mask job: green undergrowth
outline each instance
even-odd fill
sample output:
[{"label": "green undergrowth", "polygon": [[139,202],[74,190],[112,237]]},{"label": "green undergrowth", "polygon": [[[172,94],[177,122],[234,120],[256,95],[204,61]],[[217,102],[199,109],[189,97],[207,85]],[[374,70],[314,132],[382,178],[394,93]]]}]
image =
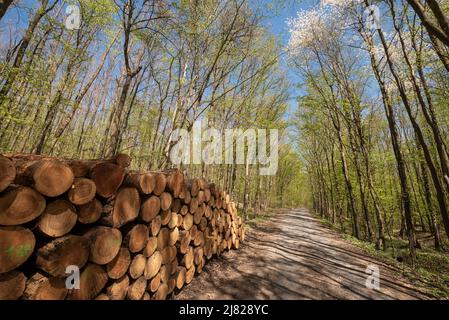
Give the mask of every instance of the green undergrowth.
[{"label": "green undergrowth", "polygon": [[248,213],[248,217],[246,221],[246,224],[247,228],[251,229],[262,223],[267,221],[275,214],[275,210],[267,210],[257,214],[250,212]]}]

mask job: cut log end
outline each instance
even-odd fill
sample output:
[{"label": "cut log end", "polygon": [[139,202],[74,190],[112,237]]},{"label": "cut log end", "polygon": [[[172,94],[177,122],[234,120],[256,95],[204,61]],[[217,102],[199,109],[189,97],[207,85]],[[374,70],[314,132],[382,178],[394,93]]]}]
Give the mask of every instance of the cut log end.
[{"label": "cut log end", "polygon": [[9,159],[5,157],[0,155],[0,192],[4,191],[15,179],[16,175],[16,170],[13,162]]},{"label": "cut log end", "polygon": [[59,199],[53,202],[48,205],[39,220],[38,225],[39,230],[44,234],[50,237],[59,237],[65,235],[72,230],[76,223],[78,218],[75,207],[67,201]]},{"label": "cut log end", "polygon": [[95,228],[88,231],[84,236],[91,241],[89,260],[97,264],[102,265],[108,264],[110,262],[116,257],[120,250],[121,245],[122,241],[122,236],[121,232],[117,229],[105,227],[100,227]]},{"label": "cut log end", "polygon": [[0,247],[0,274],[8,272],[15,269],[24,263],[33,253],[36,241],[33,233],[28,229],[18,226],[16,227],[0,227],[0,240],[1,238]]},{"label": "cut log end", "polygon": [[68,192],[68,198],[70,202],[76,205],[83,205],[88,203],[93,200],[96,194],[96,185],[92,180],[84,178],[76,178],[73,184]]},{"label": "cut log end", "polygon": [[98,195],[105,198],[108,198],[112,196],[116,193],[123,181],[125,176],[125,169],[122,167],[112,163],[108,162],[100,162],[91,169],[90,176],[94,182],[96,186],[96,190]]},{"label": "cut log end", "polygon": [[27,279],[23,273],[15,270],[8,273],[0,274],[0,300],[17,300],[22,296],[25,289]]},{"label": "cut log end", "polygon": [[42,214],[45,209],[46,203],[44,197],[34,190],[27,187],[9,188],[4,194],[0,195],[0,225],[11,226],[24,224],[33,220]]},{"label": "cut log end", "polygon": [[82,271],[80,278],[80,288],[72,291],[67,298],[70,300],[91,300],[95,298],[102,290],[105,286],[108,280],[107,274],[101,266],[94,264],[90,264]]}]

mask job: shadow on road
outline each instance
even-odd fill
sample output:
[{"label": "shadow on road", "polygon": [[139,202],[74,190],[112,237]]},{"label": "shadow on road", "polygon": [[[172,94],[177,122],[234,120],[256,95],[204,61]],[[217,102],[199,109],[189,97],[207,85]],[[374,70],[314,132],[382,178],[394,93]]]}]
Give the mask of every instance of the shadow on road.
[{"label": "shadow on road", "polygon": [[[269,221],[252,229],[240,251],[227,253],[209,263],[201,276],[179,294],[177,299],[424,299],[425,294],[405,282],[400,276],[400,271],[365,254],[340,238],[338,234],[321,223],[304,210],[280,213]],[[366,288],[365,283],[368,275],[365,271],[368,265],[374,264],[379,267],[381,280],[379,291]]]}]

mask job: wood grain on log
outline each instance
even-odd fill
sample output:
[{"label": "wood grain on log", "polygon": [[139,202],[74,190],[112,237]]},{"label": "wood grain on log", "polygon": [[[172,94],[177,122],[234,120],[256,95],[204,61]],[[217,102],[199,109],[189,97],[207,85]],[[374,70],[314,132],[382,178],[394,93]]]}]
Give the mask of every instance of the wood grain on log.
[{"label": "wood grain on log", "polygon": [[0,274],[0,300],[17,300],[22,296],[25,289],[27,279],[23,273],[16,270],[14,270],[7,273]]},{"label": "wood grain on log", "polygon": [[129,173],[126,177],[124,182],[124,186],[126,186],[135,187],[139,192],[140,193],[144,195],[148,195],[152,193],[155,188],[156,184],[156,178],[154,173],[138,173],[132,172],[134,173]]},{"label": "wood grain on log", "polygon": [[106,289],[106,293],[108,296],[110,300],[124,300],[127,294],[128,289],[129,285],[129,278],[126,274],[124,276],[118,279],[114,280],[112,284]]},{"label": "wood grain on log", "polygon": [[60,278],[52,277],[48,277],[41,273],[37,272],[27,281],[25,290],[23,296],[24,300],[64,300],[67,295],[68,291],[64,279]]},{"label": "wood grain on log", "polygon": [[148,227],[142,224],[136,224],[127,234],[124,242],[128,247],[130,251],[130,252],[134,253],[141,252],[145,247],[149,238],[149,232]]},{"label": "wood grain on log", "polygon": [[137,279],[143,275],[146,265],[147,259],[141,254],[137,254],[132,260],[131,264],[129,268],[129,274],[132,279]]},{"label": "wood grain on log", "polygon": [[74,175],[70,167],[57,160],[20,161],[20,160],[15,163],[17,172],[15,184],[31,186],[43,195],[50,197],[56,197],[61,195],[67,191],[72,186],[74,179]]},{"label": "wood grain on log", "polygon": [[116,257],[120,250],[122,241],[122,236],[121,232],[117,229],[100,226],[98,226],[86,232],[84,235],[88,240],[89,238],[91,244],[90,249],[89,261],[93,262],[100,265],[104,265],[109,263]]},{"label": "wood grain on log", "polygon": [[114,258],[111,262],[108,263],[106,268],[109,278],[114,279],[118,279],[123,277],[126,273],[127,272],[131,262],[131,257],[130,253],[128,249],[124,247],[122,247],[119,252]]},{"label": "wood grain on log", "polygon": [[90,177],[94,182],[96,186],[96,190],[98,195],[105,198],[109,198],[115,194],[121,185],[124,179],[125,175],[125,169],[118,165],[108,162],[100,162],[95,164],[90,171]]},{"label": "wood grain on log", "polygon": [[96,187],[95,183],[91,179],[83,178],[75,178],[74,182],[69,190],[67,195],[70,202],[76,205],[83,205],[91,201],[95,198],[96,192]]},{"label": "wood grain on log", "polygon": [[75,225],[77,221],[78,217],[76,209],[70,202],[60,199],[58,199],[48,204],[45,210],[39,219],[38,223],[38,227],[41,232],[45,235],[52,237],[59,237],[65,235],[70,232]]},{"label": "wood grain on log", "polygon": [[20,226],[15,226],[11,227],[0,227],[0,274],[14,270],[25,262],[33,253],[36,241],[34,234],[30,230]]},{"label": "wood grain on log", "polygon": [[140,218],[144,221],[148,223],[152,221],[159,213],[161,208],[161,202],[159,197],[157,196],[151,196],[143,202],[141,207],[140,214]]},{"label": "wood grain on log", "polygon": [[11,226],[24,224],[33,220],[38,217],[44,212],[46,204],[45,198],[33,189],[21,186],[20,187],[8,188],[6,192],[0,195],[0,225]]},{"label": "wood grain on log", "polygon": [[103,207],[101,203],[98,199],[93,199],[93,200],[83,205],[79,206],[77,206],[78,212],[78,221],[83,224],[92,224],[98,221],[101,217],[101,215]]},{"label": "wood grain on log", "polygon": [[13,162],[9,159],[1,155],[0,156],[0,192],[4,191],[10,184],[12,184],[15,179],[16,175],[16,169]]},{"label": "wood grain on log", "polygon": [[161,267],[162,263],[162,257],[159,251],[155,251],[153,254],[147,261],[144,273],[144,275],[146,279],[150,279],[157,275]]},{"label": "wood grain on log", "polygon": [[94,264],[89,264],[82,272],[80,278],[80,289],[73,290],[69,293],[68,298],[70,300],[91,300],[95,298],[103,289],[108,281],[108,277],[106,272],[101,266]]},{"label": "wood grain on log", "polygon": [[120,188],[117,193],[112,210],[108,206],[107,210],[104,210],[101,220],[104,224],[115,228],[119,228],[129,222],[134,221],[138,217],[140,208],[140,197],[137,189],[133,188]]}]

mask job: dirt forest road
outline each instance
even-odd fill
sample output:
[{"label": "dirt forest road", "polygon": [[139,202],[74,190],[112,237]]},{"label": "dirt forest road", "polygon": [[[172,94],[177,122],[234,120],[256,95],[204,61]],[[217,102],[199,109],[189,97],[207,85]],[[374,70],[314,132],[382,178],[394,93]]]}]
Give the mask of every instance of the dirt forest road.
[{"label": "dirt forest road", "polygon": [[[334,231],[324,225],[305,210],[281,212],[249,232],[246,242],[239,251],[231,251],[212,261],[206,266],[202,274],[198,277],[178,295],[176,299],[344,299],[427,299],[422,290],[417,289],[401,277],[399,270],[392,266],[377,260],[365,254],[358,248],[344,240]],[[380,290],[367,289],[365,285],[368,275],[366,271],[367,266],[376,264],[380,269]]]}]

